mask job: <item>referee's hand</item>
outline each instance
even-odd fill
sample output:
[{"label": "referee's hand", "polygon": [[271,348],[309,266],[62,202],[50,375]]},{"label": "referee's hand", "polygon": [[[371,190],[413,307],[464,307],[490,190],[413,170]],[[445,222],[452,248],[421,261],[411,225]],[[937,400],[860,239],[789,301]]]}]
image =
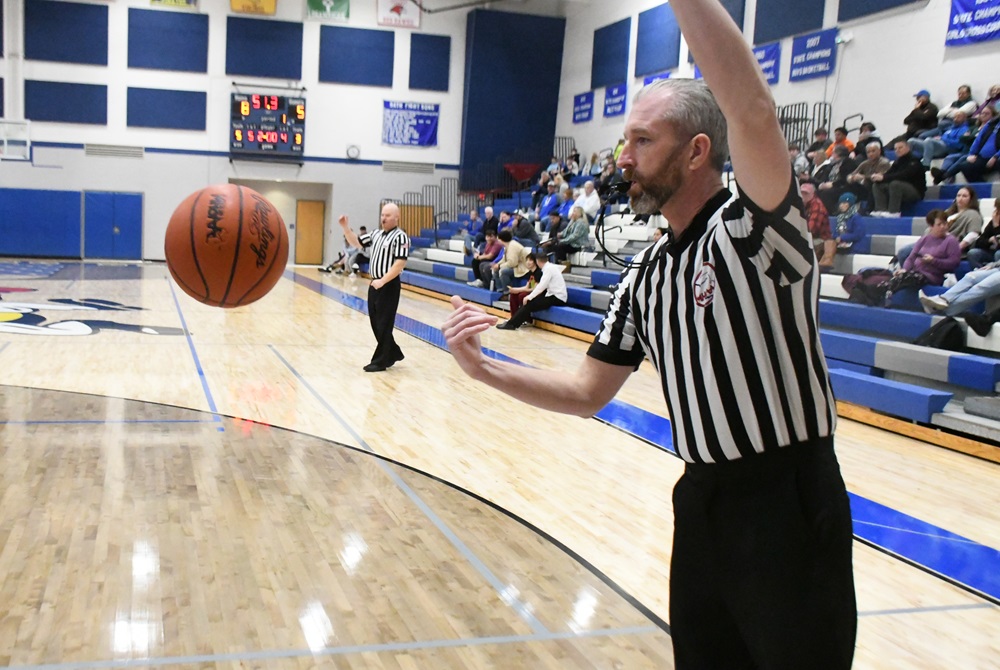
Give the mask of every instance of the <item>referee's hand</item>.
[{"label": "referee's hand", "polygon": [[455,295],[450,298],[455,311],[446,319],[441,329],[451,353],[464,372],[475,379],[485,359],[482,353],[479,334],[488,330],[496,324],[497,317],[487,314],[481,307],[463,301],[459,296]]}]

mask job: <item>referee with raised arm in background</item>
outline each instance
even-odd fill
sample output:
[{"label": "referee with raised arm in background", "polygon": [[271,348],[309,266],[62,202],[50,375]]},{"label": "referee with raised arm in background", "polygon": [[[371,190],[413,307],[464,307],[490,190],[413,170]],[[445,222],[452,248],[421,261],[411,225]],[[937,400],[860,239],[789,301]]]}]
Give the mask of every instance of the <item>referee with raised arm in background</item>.
[{"label": "referee with raised arm in background", "polygon": [[[619,159],[633,210],[640,214],[663,213],[671,232],[642,252],[625,268],[607,313],[583,363],[575,373],[560,374],[485,358],[477,336],[496,320],[456,297],[443,331],[453,356],[468,375],[532,405],[588,418],[608,402],[646,356],[659,374],[669,411],[675,446],[686,467],[673,493],[674,527],[670,587],[670,623],[677,669],[763,668],[786,670],[850,668],[857,626],[852,563],[852,526],[849,503],[832,442],[837,413],[819,337],[817,318],[819,275],[798,192],[769,90],[745,40],[718,0],[671,0],[670,4],[706,82],[672,79],[656,82],[637,93],[625,129],[626,144]],[[721,174],[728,154],[740,189],[735,196],[722,186]]]},{"label": "referee with raised arm in background", "polygon": [[371,327],[377,341],[377,346],[370,363],[362,368],[367,372],[380,372],[403,360],[404,356],[393,335],[394,322],[400,297],[401,285],[400,276],[406,264],[410,242],[407,234],[399,227],[400,213],[397,204],[387,203],[381,209],[381,229],[364,235],[359,239],[351,229],[346,215],[341,215],[338,220],[350,245],[360,249],[371,246],[369,266],[369,272],[372,278],[368,294],[368,308]]}]

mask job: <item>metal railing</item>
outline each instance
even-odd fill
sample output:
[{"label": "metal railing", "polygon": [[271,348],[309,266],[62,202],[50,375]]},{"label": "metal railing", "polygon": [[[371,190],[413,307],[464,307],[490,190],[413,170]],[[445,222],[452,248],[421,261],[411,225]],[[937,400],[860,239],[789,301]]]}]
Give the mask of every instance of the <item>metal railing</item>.
[{"label": "metal railing", "polygon": [[22,160],[26,161],[31,159],[30,121],[12,121],[0,120],[0,159],[9,160]]}]

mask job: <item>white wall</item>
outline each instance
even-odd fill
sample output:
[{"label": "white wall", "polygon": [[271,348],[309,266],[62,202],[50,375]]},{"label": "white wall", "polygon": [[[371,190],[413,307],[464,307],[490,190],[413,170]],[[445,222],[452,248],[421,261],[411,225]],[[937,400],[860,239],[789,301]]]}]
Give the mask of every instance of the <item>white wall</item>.
[{"label": "white wall", "polygon": [[[926,87],[936,105],[945,106],[955,99],[957,86],[968,82],[973,88],[974,97],[981,102],[990,86],[1000,82],[1000,41],[978,45],[945,48],[944,41],[950,13],[951,0],[929,0],[840,25],[842,36],[852,36],[851,41],[839,47],[837,72],[831,78],[789,83],[792,38],[783,39],[779,83],[771,88],[777,104],[832,102],[834,126],[850,115],[860,113],[877,125],[882,136],[889,139],[903,131],[902,119],[912,110],[914,92]],[[589,90],[594,30],[627,17],[632,17],[629,96],[642,85],[642,79],[631,79],[635,61],[635,47],[639,12],[664,4],[662,0],[618,0],[614,3],[592,2],[588,11],[581,7],[567,15],[567,51],[576,57],[564,60],[556,134],[573,137],[582,154],[613,146],[623,132],[625,117],[602,118],[604,90],[595,91],[595,119],[585,124],[572,124],[573,96]],[[840,0],[827,0],[823,28],[835,27]],[[744,32],[752,38],[757,0],[747,0]],[[673,76],[693,76],[693,68],[687,64],[687,47],[682,40],[680,66]]]}]

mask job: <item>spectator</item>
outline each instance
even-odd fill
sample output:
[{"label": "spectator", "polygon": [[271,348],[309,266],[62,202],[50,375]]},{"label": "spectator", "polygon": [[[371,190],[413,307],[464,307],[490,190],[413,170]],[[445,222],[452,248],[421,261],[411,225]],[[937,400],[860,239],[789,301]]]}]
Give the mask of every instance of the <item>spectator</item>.
[{"label": "spectator", "polygon": [[[361,265],[369,263],[369,259],[365,252],[363,248],[353,256],[353,261],[349,266],[353,273],[357,273],[360,269]],[[367,235],[367,226],[360,226],[357,237],[360,239]]]},{"label": "spectator", "polygon": [[531,209],[537,211],[539,204],[547,191],[547,185],[551,179],[551,177],[547,171],[542,173],[539,178],[537,186],[532,194],[532,198]]},{"label": "spectator", "polygon": [[989,108],[995,109],[998,103],[1000,103],[1000,84],[995,84],[989,90],[987,100],[975,110],[972,114],[973,117],[978,117],[984,109]]},{"label": "spectator", "polygon": [[559,196],[559,205],[558,210],[564,222],[567,221],[571,210],[574,204],[574,192],[568,187],[560,189]]},{"label": "spectator", "polygon": [[663,236],[667,234],[668,229],[663,227],[654,228],[652,235],[652,241],[654,244],[660,240]]},{"label": "spectator", "polygon": [[565,179],[570,179],[580,174],[580,165],[571,155],[566,158],[562,173]]},{"label": "spectator", "polygon": [[926,178],[923,165],[910,151],[908,143],[903,138],[898,138],[895,144],[896,159],[885,173],[871,176],[876,215],[898,216],[904,205],[921,200],[926,192]]},{"label": "spectator", "polygon": [[991,117],[989,121],[983,123],[967,155],[964,160],[959,160],[943,173],[943,182],[952,183],[958,174],[962,174],[969,183],[983,181],[986,173],[997,170],[1000,157],[1000,118],[993,118],[993,113],[984,111],[983,114]]},{"label": "spectator", "polygon": [[512,237],[511,230],[500,230],[498,241],[504,249],[503,259],[498,263],[494,263],[492,267],[496,288],[501,294],[501,300],[505,299],[510,295],[508,289],[512,286],[521,286],[527,282],[528,268],[526,262],[529,251],[519,242]]},{"label": "spectator", "polygon": [[855,163],[850,157],[850,150],[846,144],[834,144],[831,159],[817,170],[813,180],[818,184],[818,194],[828,212],[836,210],[840,195],[848,190],[849,186],[847,180],[857,167]]},{"label": "spectator", "polygon": [[492,232],[495,237],[499,229],[499,221],[494,214],[494,209],[491,205],[484,208],[484,218],[482,232],[484,236]]},{"label": "spectator", "polygon": [[618,142],[612,153],[612,159],[616,164],[625,144],[625,141],[622,137]]},{"label": "spectator", "polygon": [[916,137],[922,132],[936,128],[938,124],[938,110],[937,106],[930,102],[930,93],[926,90],[920,90],[915,96],[916,102],[912,111],[905,117],[903,121],[907,128],[905,135],[905,139]]},{"label": "spectator", "polygon": [[593,176],[600,173],[601,168],[598,155],[595,151],[586,163],[585,162],[581,169],[581,174],[585,176]]},{"label": "spectator", "polygon": [[559,199],[557,190],[557,183],[551,180],[547,182],[547,193],[542,199],[536,211],[536,217],[543,222],[543,231],[547,229],[545,224],[550,213],[558,208],[559,204]]},{"label": "spectator", "polygon": [[[1000,294],[1000,262],[993,262],[975,270],[967,273],[957,283],[942,294],[930,296],[920,291],[919,298],[925,312],[929,314],[940,313],[949,316],[956,316],[965,312],[972,306],[989,298]],[[980,335],[987,334],[981,331]]]},{"label": "spectator", "polygon": [[512,229],[512,235],[519,243],[528,248],[532,248],[540,242],[540,238],[534,226],[519,212],[517,211]]},{"label": "spectator", "polygon": [[492,230],[486,233],[485,240],[485,246],[482,252],[474,255],[472,265],[474,280],[467,282],[469,286],[480,288],[485,286],[485,277],[490,277],[493,273],[491,267],[494,261],[503,249],[497,238],[497,233]]},{"label": "spectator", "polygon": [[830,229],[830,217],[820,198],[816,197],[816,186],[810,183],[800,185],[800,192],[805,211],[809,231],[812,236],[814,250],[820,266],[824,268],[832,267],[836,248]]},{"label": "spectator", "polygon": [[[901,272],[912,272],[922,276],[924,285],[942,285],[945,274],[954,271],[961,260],[961,252],[957,238],[948,234],[948,223],[945,213],[938,208],[929,212],[926,218],[929,225],[929,231],[918,240],[913,250],[904,263]],[[920,280],[909,285],[915,286]]]},{"label": "spectator", "polygon": [[565,230],[559,233],[553,249],[556,261],[564,264],[567,268],[572,267],[567,256],[578,252],[586,246],[590,235],[590,229],[583,208],[577,205],[572,207],[569,222]]},{"label": "spectator", "polygon": [[522,286],[511,286],[508,288],[509,310],[511,314],[516,313],[522,307],[525,297],[533,291],[542,277],[542,273],[535,261],[536,256],[535,253],[528,253],[526,257],[526,265],[529,271],[525,277],[527,283]]},{"label": "spectator", "polygon": [[511,213],[505,210],[500,213],[498,228],[497,233],[505,229],[510,229],[513,224]]},{"label": "spectator", "polygon": [[809,160],[805,155],[801,153],[801,147],[796,143],[790,143],[788,146],[790,160],[794,175],[801,181],[808,179],[811,171],[810,168]]},{"label": "spectator", "polygon": [[475,208],[469,211],[469,221],[462,226],[465,255],[472,255],[479,246],[485,241],[485,237],[482,233],[483,222],[479,217],[479,212]]},{"label": "spectator", "polygon": [[866,232],[864,224],[858,212],[857,198],[853,193],[847,192],[839,196],[834,235],[837,253],[852,253],[853,245],[865,237]]},{"label": "spectator", "polygon": [[963,253],[975,243],[982,232],[983,224],[983,219],[979,209],[979,201],[976,193],[970,186],[964,186],[959,189],[953,202],[945,212],[949,225],[949,233],[959,241]]},{"label": "spectator", "polygon": [[[953,178],[966,160],[970,150],[983,127],[991,122],[998,116],[995,109],[991,107],[986,107],[979,112],[975,119],[971,119],[969,125],[969,131],[960,137],[961,149],[946,156],[940,168],[933,167],[929,170],[933,177],[934,184],[939,184],[948,178]],[[978,121],[979,126],[972,126]]]},{"label": "spectator", "polygon": [[545,171],[554,177],[562,172],[561,166],[557,157],[552,155],[550,164],[547,166]]},{"label": "spectator", "polygon": [[[605,191],[615,184],[623,182],[623,178],[614,161],[610,159],[595,184],[596,188],[600,191]],[[620,201],[627,201],[627,195],[623,194],[614,194],[606,198],[607,204],[614,204]]]},{"label": "spectator", "polygon": [[936,158],[940,158],[963,150],[962,137],[969,132],[969,127],[966,114],[958,110],[949,120],[949,125],[945,131],[937,136],[924,137],[925,133],[918,137],[909,139],[908,143],[915,156],[919,157],[926,170],[930,169],[932,160]]},{"label": "spectator", "polygon": [[543,228],[543,232],[547,231],[549,235],[548,239],[540,244],[541,247],[546,248],[553,245],[558,235],[564,227],[563,217],[557,210],[549,213],[549,219]]},{"label": "spectator", "polygon": [[971,87],[967,85],[959,86],[957,93],[958,98],[947,107],[941,109],[938,113],[938,130],[942,133],[947,130],[956,123],[956,115],[960,113],[967,119],[969,115],[973,114],[979,106],[972,98]]},{"label": "spectator", "polygon": [[821,127],[814,132],[814,141],[807,149],[806,156],[812,164],[814,168],[818,167],[824,160],[826,156],[826,149],[834,143],[829,138],[827,128]]},{"label": "spectator", "polygon": [[854,148],[854,156],[858,159],[863,159],[867,154],[866,148],[869,143],[876,142],[879,146],[881,155],[882,141],[874,124],[870,122],[863,122],[860,127],[859,139]]},{"label": "spectator", "polygon": [[543,254],[536,254],[534,259],[536,264],[542,271],[542,277],[535,287],[524,299],[524,304],[513,315],[509,321],[496,324],[497,328],[505,330],[515,330],[528,320],[534,312],[540,311],[555,306],[561,306],[566,304],[568,293],[565,281],[562,275],[562,268],[547,261],[547,257]]},{"label": "spectator", "polygon": [[825,153],[827,158],[831,158],[835,147],[842,146],[846,147],[848,150],[848,154],[854,151],[855,147],[854,143],[848,138],[848,130],[844,127],[839,127],[834,129],[834,142],[826,149]]},{"label": "spectator", "polygon": [[981,267],[988,263],[1000,261],[1000,200],[997,199],[991,220],[982,231],[972,248],[968,252],[967,259],[974,269]]},{"label": "spectator", "polygon": [[595,189],[595,185],[593,181],[587,181],[584,185],[584,191],[576,200],[573,204],[582,208],[588,220],[592,222],[599,211],[601,206],[600,198]]},{"label": "spectator", "polygon": [[866,160],[859,164],[857,168],[847,179],[853,190],[866,204],[866,211],[870,210],[873,205],[872,184],[871,177],[876,174],[884,174],[891,166],[890,161],[883,156],[882,145],[878,142],[872,141],[865,145]]}]

